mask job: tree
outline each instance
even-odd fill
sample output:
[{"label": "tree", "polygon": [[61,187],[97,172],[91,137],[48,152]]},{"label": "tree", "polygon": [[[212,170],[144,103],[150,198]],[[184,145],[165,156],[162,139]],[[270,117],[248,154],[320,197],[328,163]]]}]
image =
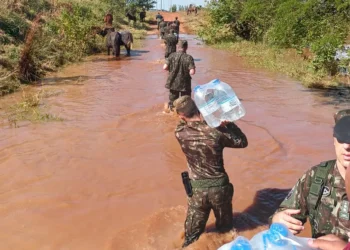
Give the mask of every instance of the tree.
[{"label": "tree", "polygon": [[130,6],[136,6],[136,8],[141,8],[145,7],[146,9],[147,10],[148,10],[154,7],[154,5],[158,2],[155,0],[127,0],[127,4],[128,8]]}]

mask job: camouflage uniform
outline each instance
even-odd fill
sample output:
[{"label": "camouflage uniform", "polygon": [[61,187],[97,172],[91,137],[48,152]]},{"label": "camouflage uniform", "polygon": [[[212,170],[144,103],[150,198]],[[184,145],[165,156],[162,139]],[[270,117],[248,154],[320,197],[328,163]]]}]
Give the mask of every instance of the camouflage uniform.
[{"label": "camouflage uniform", "polygon": [[174,24],[176,25],[176,30],[175,30],[178,35],[179,33],[179,31],[180,27],[179,29],[180,25],[180,21],[178,20],[174,20]]},{"label": "camouflage uniform", "polygon": [[165,87],[170,90],[169,93],[169,107],[172,108],[175,100],[181,96],[186,95],[191,95],[191,77],[189,71],[190,69],[194,69],[195,65],[193,57],[189,55],[182,51],[172,53],[167,59],[165,63],[169,66],[169,75]]},{"label": "camouflage uniform", "polygon": [[178,42],[178,41],[177,37],[173,34],[170,33],[169,35],[165,36],[164,41],[164,42],[166,45],[165,54],[165,58],[168,58],[171,53],[176,52],[176,46]]},{"label": "camouflage uniform", "polygon": [[167,26],[167,24],[163,19],[159,24],[160,34],[160,36],[163,40]]},{"label": "camouflage uniform", "polygon": [[[329,161],[313,167],[302,176],[281,204],[277,212],[287,209],[299,209],[301,210],[300,214],[294,216],[304,224],[308,217],[312,228],[312,237],[315,238],[328,234],[334,234],[345,240],[348,240],[347,232],[350,232],[349,209],[349,202],[347,198],[345,187],[345,182],[336,166],[335,161]],[[321,197],[315,210],[313,208],[312,202],[313,196],[312,192],[316,177],[315,176],[318,169],[324,167],[327,163],[331,165],[328,173],[325,173],[324,187],[321,195],[313,195],[316,197],[321,196]]]},{"label": "camouflage uniform", "polygon": [[159,25],[163,18],[163,16],[159,14],[156,15],[157,25],[157,29],[159,30],[160,29]]},{"label": "camouflage uniform", "polygon": [[185,122],[181,121],[178,125],[175,131],[175,135],[180,144],[183,151],[186,156],[193,192],[193,196],[188,197],[188,209],[185,224],[185,240],[183,247],[187,246],[198,239],[204,231],[211,209],[213,209],[216,220],[216,227],[220,232],[229,231],[232,227],[232,199],[234,191],[224,168],[223,157],[223,147],[240,148],[246,147],[248,143],[245,135],[233,122],[224,127],[214,128],[209,127],[205,122]]}]

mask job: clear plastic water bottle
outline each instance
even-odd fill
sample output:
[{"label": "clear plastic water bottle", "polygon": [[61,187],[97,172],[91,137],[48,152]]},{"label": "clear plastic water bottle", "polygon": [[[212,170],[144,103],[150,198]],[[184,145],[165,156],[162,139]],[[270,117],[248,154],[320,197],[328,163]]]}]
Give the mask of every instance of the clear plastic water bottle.
[{"label": "clear plastic water bottle", "polygon": [[251,250],[253,249],[250,243],[249,244],[249,240],[242,236],[238,236],[235,240],[220,247],[218,250]]},{"label": "clear plastic water bottle", "polygon": [[194,100],[199,110],[209,126],[214,127],[218,127],[222,121],[235,121],[239,119],[245,115],[245,110],[243,106],[237,96],[233,90],[229,85],[225,83],[220,81],[219,79],[215,79],[206,84],[201,85],[194,87]]},{"label": "clear plastic water bottle", "polygon": [[208,85],[212,85],[213,87],[216,91],[216,95],[219,103],[222,109],[224,115],[221,120],[233,121],[237,120],[243,117],[246,113],[246,112],[242,104],[234,91],[227,83],[223,82],[218,79],[215,79],[208,83]]},{"label": "clear plastic water bottle", "polygon": [[250,241],[251,246],[255,250],[313,250],[309,245],[308,247],[308,242],[309,238],[298,237],[293,235],[284,224],[278,223],[273,223],[268,230],[263,231],[255,235]]},{"label": "clear plastic water bottle", "polygon": [[217,101],[217,97],[214,94],[214,89],[208,89],[206,85],[199,85],[194,88],[194,100],[200,112],[207,123],[210,127],[217,127],[221,124],[222,110],[220,106]]}]

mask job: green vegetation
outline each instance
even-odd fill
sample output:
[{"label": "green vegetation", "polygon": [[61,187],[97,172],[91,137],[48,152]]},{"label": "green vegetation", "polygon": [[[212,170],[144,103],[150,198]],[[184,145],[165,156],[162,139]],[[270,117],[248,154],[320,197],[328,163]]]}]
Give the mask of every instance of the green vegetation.
[{"label": "green vegetation", "polygon": [[[93,28],[104,26],[103,19],[106,13],[112,13],[114,18],[113,24],[119,29],[125,28],[128,24],[125,18],[125,11],[128,7],[123,0],[5,0],[0,2],[0,96],[15,91],[20,85],[20,83],[29,83],[37,80],[41,78],[49,71],[55,71],[61,66],[65,64],[81,60],[84,56],[104,51],[105,47],[104,39],[100,36],[96,35]],[[134,35],[134,39],[141,39],[146,33],[145,28],[148,27],[144,24],[135,23],[132,27],[127,27]],[[137,4],[136,8],[141,8]]]},{"label": "green vegetation", "polygon": [[149,10],[149,9],[153,8],[154,5],[158,3],[157,2],[156,0],[126,0],[127,6],[127,10],[136,13],[134,12],[139,11],[143,8],[145,8],[145,10]]},{"label": "green vegetation", "polygon": [[170,7],[170,12],[176,12],[177,10],[177,6],[178,5],[174,4]]},{"label": "green vegetation", "polygon": [[10,125],[18,128],[18,123],[21,121],[39,122],[58,121],[63,121],[63,118],[46,112],[44,107],[43,98],[48,98],[48,97],[60,94],[60,92],[46,91],[42,90],[36,93],[27,93],[23,90],[21,100],[7,108],[7,117]]},{"label": "green vegetation", "polygon": [[[350,2],[346,0],[329,0],[325,1],[315,0],[222,0],[212,1],[208,6],[204,28],[198,28],[198,33],[207,44],[225,44],[236,49],[242,55],[247,56],[252,60],[265,62],[261,66],[280,70],[301,80],[309,86],[326,86],[330,84],[329,76],[334,81],[338,80],[339,67],[348,67],[350,60],[344,60],[338,61],[334,59],[335,52],[343,46],[349,33],[350,9]],[[297,65],[289,65],[287,62]],[[289,66],[277,66],[281,64]]]}]

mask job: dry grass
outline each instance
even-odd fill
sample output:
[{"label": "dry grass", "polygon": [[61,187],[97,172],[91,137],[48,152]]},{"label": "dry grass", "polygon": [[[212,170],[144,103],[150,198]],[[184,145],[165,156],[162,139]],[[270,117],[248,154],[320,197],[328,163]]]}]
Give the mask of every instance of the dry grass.
[{"label": "dry grass", "polygon": [[180,12],[179,12],[182,18],[185,22],[186,23],[185,25],[188,31],[188,33],[193,33],[198,34],[198,33],[200,30],[205,28],[208,24],[208,17],[206,12],[204,11],[206,10],[200,10],[196,17],[194,14],[188,15],[184,11]]},{"label": "dry grass", "polygon": [[45,112],[46,109],[44,104],[43,99],[60,94],[62,92],[40,90],[39,92],[33,93],[28,93],[23,90],[21,100],[10,106],[8,108],[6,111],[9,122],[11,126],[18,127],[18,123],[21,121],[39,122],[58,121],[63,121],[63,119],[56,115]]}]

